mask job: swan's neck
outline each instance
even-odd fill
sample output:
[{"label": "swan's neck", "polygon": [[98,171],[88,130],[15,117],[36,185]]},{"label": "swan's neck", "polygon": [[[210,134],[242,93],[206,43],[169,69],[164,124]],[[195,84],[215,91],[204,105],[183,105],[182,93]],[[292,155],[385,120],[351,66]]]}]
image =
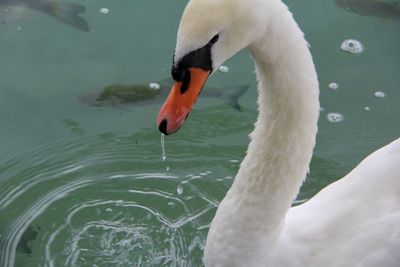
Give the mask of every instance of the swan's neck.
[{"label": "swan's neck", "polygon": [[261,203],[262,209],[272,226],[282,221],[292,202],[298,193],[301,185],[306,176],[311,158],[317,131],[317,123],[319,112],[319,93],[317,76],[309,49],[301,31],[295,23],[289,11],[277,14],[280,19],[271,19],[271,23],[278,23],[269,27],[266,34],[267,38],[262,38],[250,46],[251,52],[255,61],[257,77],[259,82],[258,91],[258,97],[259,115],[251,139],[246,156],[236,177],[231,192],[243,196],[256,196],[263,199]]},{"label": "swan's neck", "polygon": [[256,254],[258,248],[264,248],[278,236],[280,227],[284,221],[285,215],[299,191],[301,185],[306,176],[311,158],[317,131],[317,122],[319,114],[319,93],[317,76],[307,44],[300,29],[294,21],[289,11],[284,5],[282,12],[276,12],[276,17],[270,19],[269,26],[264,36],[249,46],[255,62],[257,77],[259,82],[258,95],[259,114],[246,155],[231,188],[222,202],[212,223],[207,242],[206,253],[211,250],[218,251],[217,247],[225,243],[226,246],[240,245],[241,256],[246,248],[248,253]]}]

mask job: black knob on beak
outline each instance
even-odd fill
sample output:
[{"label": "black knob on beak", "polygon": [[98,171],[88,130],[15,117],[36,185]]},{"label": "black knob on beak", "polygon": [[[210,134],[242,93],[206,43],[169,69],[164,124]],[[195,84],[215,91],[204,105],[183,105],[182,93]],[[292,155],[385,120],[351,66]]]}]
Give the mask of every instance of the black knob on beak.
[{"label": "black knob on beak", "polygon": [[167,130],[167,120],[165,119],[163,119],[159,125],[159,128],[160,132],[164,134],[164,135],[168,135]]}]

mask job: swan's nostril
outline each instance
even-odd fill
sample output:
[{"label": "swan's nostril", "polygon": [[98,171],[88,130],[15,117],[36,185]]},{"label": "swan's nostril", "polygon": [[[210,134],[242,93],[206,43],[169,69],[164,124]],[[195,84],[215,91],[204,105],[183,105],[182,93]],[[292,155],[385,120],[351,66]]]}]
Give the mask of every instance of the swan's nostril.
[{"label": "swan's nostril", "polygon": [[167,125],[168,123],[166,119],[164,119],[164,121],[163,119],[159,125],[159,128],[160,132],[164,134],[164,135],[168,135],[167,130]]}]

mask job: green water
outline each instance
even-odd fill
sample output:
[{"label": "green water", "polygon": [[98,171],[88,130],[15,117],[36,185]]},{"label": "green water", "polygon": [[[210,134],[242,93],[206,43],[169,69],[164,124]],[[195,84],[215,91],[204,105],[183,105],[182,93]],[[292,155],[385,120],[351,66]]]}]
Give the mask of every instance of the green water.
[{"label": "green water", "polygon": [[[145,83],[160,80],[169,76],[178,22],[186,1],[145,0],[87,1],[74,0],[86,6],[87,12],[82,16],[89,22],[91,33],[80,32],[40,13],[26,10],[0,26],[0,55],[0,266],[202,266],[202,252],[210,222],[220,201],[229,187],[244,153],[257,114],[255,80],[251,58],[243,51],[226,63],[229,73],[216,73],[207,83],[219,87],[249,84],[251,89],[240,99],[243,111],[234,110],[220,99],[207,98],[199,100],[195,109],[180,132],[166,138],[166,162],[161,159],[160,134],[154,122],[161,104],[94,107],[79,103],[78,97],[113,84]],[[333,1],[287,1],[306,35],[319,73],[322,107],[319,132],[310,174],[298,198],[302,200],[310,198],[324,186],[341,177],[369,153],[400,136],[400,48],[399,21],[372,17],[361,17],[337,7]],[[351,55],[340,50],[341,41],[353,37],[364,44],[365,50],[361,55]],[[329,112],[338,112],[344,115],[343,122],[331,123],[325,118]],[[339,84],[337,91],[327,88],[332,81]],[[109,15],[102,15],[99,11],[103,6],[110,9]],[[376,98],[374,91],[383,91],[387,97]]]}]

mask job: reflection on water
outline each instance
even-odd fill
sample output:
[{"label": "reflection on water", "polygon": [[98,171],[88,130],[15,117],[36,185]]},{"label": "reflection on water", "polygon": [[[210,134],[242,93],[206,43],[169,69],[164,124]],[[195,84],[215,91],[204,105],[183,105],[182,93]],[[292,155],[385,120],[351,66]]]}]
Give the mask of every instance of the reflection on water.
[{"label": "reflection on water", "polygon": [[[0,266],[202,266],[202,252],[208,228],[217,206],[232,182],[245,151],[257,112],[255,102],[256,95],[253,68],[248,54],[240,54],[228,63],[229,71],[223,69],[209,80],[210,97],[200,99],[180,132],[164,139],[168,156],[163,159],[159,132],[155,123],[159,104],[131,105],[129,109],[93,108],[76,102],[76,98],[111,84],[135,84],[169,76],[178,20],[185,1],[151,1],[116,1],[107,3],[110,13],[105,17],[98,11],[104,7],[100,2],[85,2],[86,10],[84,16],[95,31],[87,34],[65,26],[39,13],[23,13],[15,20],[0,25],[3,37],[0,42],[3,54],[0,70],[3,75],[0,85]],[[313,0],[308,6],[301,1],[289,3],[311,44],[321,83],[321,114],[317,144],[309,175],[295,204],[304,202],[328,184],[341,177],[356,165],[364,156],[399,136],[399,52],[400,40],[397,21],[361,20],[357,16],[338,8],[333,1],[328,2]],[[357,56],[341,52],[340,43],[348,38],[361,40],[366,49]],[[328,122],[328,114],[340,114],[344,120],[333,117],[337,123]],[[232,99],[229,94],[218,94],[226,88],[236,96]],[[162,12],[153,17],[155,3]],[[241,84],[251,85],[245,95]],[[339,87],[328,85],[334,81]]]}]

